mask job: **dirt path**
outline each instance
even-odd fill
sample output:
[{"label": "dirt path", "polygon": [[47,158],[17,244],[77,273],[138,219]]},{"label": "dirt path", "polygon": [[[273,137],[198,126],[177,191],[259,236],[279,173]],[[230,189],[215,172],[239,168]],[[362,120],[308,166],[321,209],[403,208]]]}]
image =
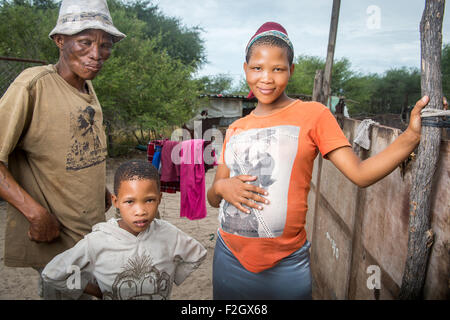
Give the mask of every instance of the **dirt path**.
[{"label": "dirt path", "polygon": [[[210,207],[207,203],[207,208],[208,214],[206,218],[200,220],[194,221],[179,217],[180,207],[180,193],[173,194],[163,193],[163,198],[160,207],[161,218],[168,221],[202,243],[208,251],[207,257],[205,261],[184,283],[179,286],[174,285],[171,298],[175,300],[182,299],[197,299],[201,300],[208,299],[212,299],[212,261],[215,243],[217,237],[216,232],[218,225],[218,209]],[[6,215],[6,202],[0,202],[0,299],[20,299],[33,300],[40,299],[37,293],[38,273],[30,268],[13,268],[5,267],[3,261]],[[113,174],[118,165],[127,159],[115,159],[107,159],[107,185],[109,190],[113,191]],[[215,170],[209,170],[206,175],[206,188],[210,186],[215,174]],[[114,216],[115,212],[112,207],[106,214],[107,219]],[[134,157],[145,159],[145,155],[140,154]]]}]

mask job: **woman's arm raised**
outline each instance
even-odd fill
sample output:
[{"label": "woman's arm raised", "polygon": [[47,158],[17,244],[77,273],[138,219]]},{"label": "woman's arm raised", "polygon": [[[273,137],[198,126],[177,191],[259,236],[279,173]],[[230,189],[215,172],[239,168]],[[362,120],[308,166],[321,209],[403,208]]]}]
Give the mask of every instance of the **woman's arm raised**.
[{"label": "woman's arm raised", "polygon": [[394,142],[381,152],[363,161],[348,147],[344,147],[334,150],[327,154],[329,160],[351,181],[361,187],[365,187],[369,186],[383,178],[393,171],[403,160],[407,158],[420,142],[421,124],[420,112],[429,103],[429,98],[425,96],[417,102],[411,113],[410,122],[408,127]]}]

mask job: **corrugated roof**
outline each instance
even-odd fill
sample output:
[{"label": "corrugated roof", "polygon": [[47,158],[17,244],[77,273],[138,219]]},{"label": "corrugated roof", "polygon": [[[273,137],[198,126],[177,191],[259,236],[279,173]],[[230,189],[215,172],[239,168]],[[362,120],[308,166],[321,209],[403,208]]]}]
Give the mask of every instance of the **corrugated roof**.
[{"label": "corrugated roof", "polygon": [[201,94],[200,97],[216,98],[233,99],[250,100],[254,100],[252,99],[247,99],[247,96],[242,95],[224,94]]},{"label": "corrugated roof", "polygon": [[[202,98],[206,97],[210,98],[225,99],[238,99],[248,101],[256,101],[256,98],[249,99],[248,100],[246,95],[242,95],[224,94],[201,94],[200,97]],[[303,100],[309,101],[313,99],[311,95],[301,94],[289,94],[288,96],[292,98],[297,98]]]}]

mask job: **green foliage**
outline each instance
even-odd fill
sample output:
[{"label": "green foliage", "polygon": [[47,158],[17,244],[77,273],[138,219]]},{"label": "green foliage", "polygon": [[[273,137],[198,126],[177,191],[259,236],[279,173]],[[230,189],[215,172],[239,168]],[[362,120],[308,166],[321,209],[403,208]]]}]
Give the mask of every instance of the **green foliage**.
[{"label": "green foliage", "polygon": [[234,89],[232,93],[238,95],[243,95],[247,96],[250,90],[250,89],[246,80],[245,77],[241,77],[236,89]]},{"label": "green foliage", "polygon": [[[299,94],[297,93],[312,95],[316,70],[320,69],[324,69],[325,65],[324,59],[313,56],[300,55],[295,60],[295,69],[286,90],[287,94]],[[337,95],[342,94],[345,82],[353,76],[353,73],[350,69],[351,65],[349,60],[347,58],[343,58],[335,61],[333,65],[332,76],[332,84],[331,89],[332,95]]]},{"label": "green foliage", "polygon": [[443,93],[448,99],[450,96],[450,43],[448,43],[444,45],[442,53],[441,61],[442,79]]},{"label": "green foliage", "polygon": [[55,45],[48,37],[49,32],[54,28],[58,13],[58,9],[52,6],[49,1],[42,1],[38,2],[38,6],[34,7],[31,1],[2,1],[0,7],[0,21],[7,21],[7,23],[0,23],[0,55],[7,56],[25,58],[42,60],[53,63],[57,61],[58,57],[58,51]]},{"label": "green foliage", "polygon": [[[232,78],[225,73],[193,80],[192,76],[206,59],[204,44],[200,36],[201,29],[197,27],[187,28],[176,18],[164,16],[150,0],[135,0],[129,1],[107,0],[115,25],[128,37],[114,46],[112,56],[106,63],[101,73],[94,81],[97,94],[103,106],[105,119],[110,131],[125,133],[132,137],[136,131],[167,131],[167,128],[180,125],[192,116],[199,104],[198,98],[199,93],[229,93],[246,95],[249,90],[244,77],[235,89],[232,85]],[[342,95],[349,99],[347,103],[351,114],[370,113],[400,113],[420,98],[420,70],[413,68],[395,68],[387,71],[383,74],[363,74],[352,71],[349,59],[341,58],[333,63],[331,95]],[[54,28],[58,14],[58,2],[50,0],[0,0],[0,20],[8,23],[0,23],[0,55],[43,60],[55,64],[60,54],[53,42],[48,37],[48,33]],[[325,62],[322,58],[302,55],[295,59],[295,70],[287,87],[287,94],[312,94],[316,70],[324,68]],[[444,96],[450,96],[450,44],[444,44],[442,54],[442,80]]]},{"label": "green foliage", "polygon": [[[101,72],[93,81],[96,92],[104,111],[104,117],[108,132],[119,135],[126,140],[132,136],[140,143],[146,143],[142,140],[143,136],[135,132],[162,132],[172,127],[181,125],[190,118],[198,106],[199,82],[191,78],[204,59],[204,50],[198,28],[189,29],[182,26],[177,19],[164,16],[158,10],[156,6],[151,6],[149,1],[133,1],[123,2],[116,0],[109,0],[108,3],[115,26],[127,35],[125,39],[115,45],[111,57],[105,64]],[[55,64],[60,56],[54,43],[48,38],[48,34],[54,27],[57,20],[59,6],[51,0],[16,0],[0,2],[0,20],[9,22],[0,24],[0,55],[44,60]]]},{"label": "green foliage", "polygon": [[314,80],[315,74],[317,69],[323,69],[325,64],[324,60],[318,57],[302,55],[297,57],[294,62],[295,66],[294,73],[293,73],[286,89],[287,94],[303,94],[312,95],[314,84]]},{"label": "green foliage", "polygon": [[188,28],[182,25],[179,19],[166,16],[159,12],[158,7],[148,0],[139,0],[129,1],[125,3],[117,0],[110,0],[109,3],[110,10],[113,11],[124,9],[128,12],[134,14],[137,19],[145,22],[143,33],[145,37],[150,39],[154,38],[161,37],[160,46],[165,49],[172,58],[181,60],[184,64],[192,66],[197,69],[202,63],[206,62],[205,50],[202,39],[200,37],[201,28],[197,27]]},{"label": "green foliage", "polygon": [[376,74],[367,76],[363,75],[357,75],[350,79],[345,83],[344,90],[345,96],[357,101],[358,104],[350,102],[348,103],[350,114],[360,113],[370,113],[374,114],[385,113],[392,113],[399,114],[405,111],[419,99],[421,95],[420,80],[420,71],[416,68],[409,68],[403,67],[401,68],[394,68],[387,71],[381,76]]},{"label": "green foliage", "polygon": [[181,60],[171,57],[162,44],[161,36],[150,38],[146,36],[147,22],[137,19],[136,12],[125,7],[117,7],[114,11],[111,9],[113,20],[118,29],[126,34],[127,38],[115,45],[112,55],[94,81],[97,94],[103,106],[106,123],[116,132],[121,131],[129,135],[134,135],[139,143],[144,143],[139,136],[135,135],[136,130],[161,132],[164,128],[181,125],[190,118],[198,106],[198,84],[191,77],[195,70],[191,64],[185,65]]},{"label": "green foliage", "polygon": [[379,81],[373,106],[375,107],[375,111],[393,113],[401,113],[402,110],[406,110],[407,107],[414,104],[421,97],[420,74],[418,68],[408,68],[404,67],[399,69],[393,69],[389,70],[384,74],[383,81]]},{"label": "green foliage", "polygon": [[[350,61],[346,58],[341,58],[333,63],[332,77],[331,94],[338,96],[344,96],[350,100],[347,104],[350,114],[373,113],[400,113],[420,98],[420,72],[415,68],[401,68],[388,70],[383,75],[371,74],[365,75],[352,71]],[[292,94],[299,93],[311,95],[313,91],[315,74],[317,69],[324,69],[325,65],[324,59],[318,57],[301,55],[295,59],[295,70],[285,91]]]},{"label": "green foliage", "polygon": [[381,77],[376,74],[364,75],[356,74],[349,78],[345,83],[345,96],[349,99],[346,103],[348,110],[350,114],[367,113],[375,113],[370,110],[371,100],[375,94],[377,85],[380,81]]},{"label": "green foliage", "polygon": [[232,93],[233,89],[232,84],[233,86],[233,78],[226,74],[219,74],[214,76],[204,76],[198,79],[200,89],[202,93],[213,94],[228,94]]},{"label": "green foliage", "polygon": [[183,65],[179,60],[174,60],[164,52],[155,51],[158,42],[154,40],[144,40],[130,39],[130,44],[134,47],[127,56],[119,55],[110,58],[101,73],[94,81],[97,93],[104,109],[105,118],[115,129],[120,128],[131,134],[139,129],[159,131],[168,126],[180,125],[190,117],[198,104],[197,100],[198,92],[196,82],[191,80],[192,69]]}]

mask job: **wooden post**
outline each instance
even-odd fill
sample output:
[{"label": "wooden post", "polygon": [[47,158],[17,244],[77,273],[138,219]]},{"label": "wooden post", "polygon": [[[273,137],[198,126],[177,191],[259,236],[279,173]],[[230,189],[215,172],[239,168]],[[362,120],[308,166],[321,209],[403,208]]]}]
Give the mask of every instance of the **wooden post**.
[{"label": "wooden post", "polygon": [[[314,216],[313,220],[312,231],[309,235],[309,239],[311,243],[311,269],[312,277],[313,281],[312,292],[314,298],[320,298],[321,286],[319,276],[316,271],[315,263],[317,259],[317,247],[316,243],[315,238],[317,234],[318,214],[317,215],[318,210],[320,195],[320,185],[321,175],[323,160],[320,152],[318,156],[317,171],[317,179],[313,182],[315,186]],[[313,91],[312,100],[317,102],[324,103],[323,80],[323,76],[324,72],[321,68],[320,70],[316,70],[314,81],[314,86]]]},{"label": "wooden post", "polygon": [[[431,215],[430,208],[432,183],[439,155],[441,136],[441,129],[432,127],[422,127],[421,140],[419,145],[417,158],[412,172],[413,180],[410,197],[409,237],[408,242],[408,250],[399,299],[421,299],[425,282],[428,259],[433,240],[433,232],[431,228]],[[428,108],[443,109],[441,73],[442,25],[445,4],[445,0],[427,0],[420,25],[421,41],[421,80],[422,96],[426,95],[430,97]]]},{"label": "wooden post", "polygon": [[315,74],[313,91],[312,100],[317,102],[324,103],[324,99],[323,84],[323,79],[324,71],[322,70],[316,70],[316,74]]},{"label": "wooden post", "polygon": [[[330,29],[329,39],[325,69],[326,70],[317,70],[314,81],[313,95],[312,100],[327,105],[328,99],[330,95],[330,91],[331,77],[336,39],[338,20],[340,4],[340,0],[333,0],[333,5]],[[316,251],[316,241],[313,239],[317,233],[318,214],[317,214],[321,196],[320,191],[320,184],[323,161],[322,156],[319,154],[317,170],[318,170],[317,179],[315,182],[315,189],[316,195],[315,199],[314,218],[312,230],[312,234],[310,237],[312,243],[311,254],[312,252],[311,261],[311,270],[314,278],[316,277],[314,264],[317,258]],[[313,288],[314,293],[318,289]]]},{"label": "wooden post", "polygon": [[334,55],[336,41],[337,31],[339,16],[340,4],[341,0],[333,0],[333,4],[332,11],[330,27],[329,38],[327,51],[327,55],[324,73],[323,85],[324,99],[324,104],[327,105],[331,94],[331,83],[332,71]]}]

